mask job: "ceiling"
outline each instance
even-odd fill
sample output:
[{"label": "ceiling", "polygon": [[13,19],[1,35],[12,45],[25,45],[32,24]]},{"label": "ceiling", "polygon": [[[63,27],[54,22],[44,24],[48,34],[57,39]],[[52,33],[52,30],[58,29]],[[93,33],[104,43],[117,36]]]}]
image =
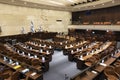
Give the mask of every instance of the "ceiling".
[{"label": "ceiling", "polygon": [[45,9],[56,10],[69,11],[73,11],[71,12],[77,11],[81,11],[85,10],[94,9],[108,7],[119,5],[120,5],[120,0],[0,0],[0,3],[12,5],[27,7],[36,8],[40,9],[38,8]]}]

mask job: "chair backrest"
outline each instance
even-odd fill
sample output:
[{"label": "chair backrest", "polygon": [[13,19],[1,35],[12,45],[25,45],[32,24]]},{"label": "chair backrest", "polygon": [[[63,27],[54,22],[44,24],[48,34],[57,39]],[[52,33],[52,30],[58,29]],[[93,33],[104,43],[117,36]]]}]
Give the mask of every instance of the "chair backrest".
[{"label": "chair backrest", "polygon": [[31,64],[34,66],[40,65],[40,60],[38,59],[32,59]]},{"label": "chair backrest", "polygon": [[0,66],[0,74],[2,74],[4,70],[5,67],[4,66]]},{"label": "chair backrest", "polygon": [[116,67],[120,67],[120,62],[118,61],[114,63],[115,68]]},{"label": "chair backrest", "polygon": [[109,66],[105,68],[104,71],[105,76],[110,77],[111,76],[115,76],[113,77],[119,78],[119,76],[115,73],[114,68],[113,66]]},{"label": "chair backrest", "polygon": [[116,67],[115,66],[115,71],[118,75],[119,74],[120,77],[120,66]]},{"label": "chair backrest", "polygon": [[[10,75],[9,73],[2,73],[4,74],[0,74],[0,78],[5,79],[7,79],[11,76]],[[1,80],[2,79],[0,79],[0,80]]]},{"label": "chair backrest", "polygon": [[19,80],[20,78],[20,72],[17,71],[15,72],[11,75],[11,80]]},{"label": "chair backrest", "polygon": [[33,60],[27,57],[25,57],[25,63],[29,64],[30,66],[31,64],[31,60]]}]

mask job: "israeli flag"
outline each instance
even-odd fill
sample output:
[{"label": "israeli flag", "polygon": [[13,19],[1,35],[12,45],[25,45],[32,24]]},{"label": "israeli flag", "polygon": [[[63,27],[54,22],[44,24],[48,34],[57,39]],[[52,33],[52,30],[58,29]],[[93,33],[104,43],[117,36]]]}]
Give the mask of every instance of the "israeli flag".
[{"label": "israeli flag", "polygon": [[25,32],[24,27],[22,27],[21,34],[24,34]]},{"label": "israeli flag", "polygon": [[41,26],[39,26],[39,32],[42,32],[43,31]]},{"label": "israeli flag", "polygon": [[33,32],[34,34],[34,25],[32,21],[31,20],[30,32]]}]

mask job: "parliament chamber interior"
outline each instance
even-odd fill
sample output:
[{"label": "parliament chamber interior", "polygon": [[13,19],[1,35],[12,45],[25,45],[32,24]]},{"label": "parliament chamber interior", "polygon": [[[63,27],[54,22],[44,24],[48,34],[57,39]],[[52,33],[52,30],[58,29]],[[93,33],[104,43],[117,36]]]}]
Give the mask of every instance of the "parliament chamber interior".
[{"label": "parliament chamber interior", "polygon": [[120,80],[120,0],[0,0],[0,80]]}]

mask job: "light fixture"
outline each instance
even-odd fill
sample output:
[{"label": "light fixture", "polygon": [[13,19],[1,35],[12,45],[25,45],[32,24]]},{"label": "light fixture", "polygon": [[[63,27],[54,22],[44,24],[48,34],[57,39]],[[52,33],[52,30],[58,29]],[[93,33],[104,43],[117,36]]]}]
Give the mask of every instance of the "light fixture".
[{"label": "light fixture", "polygon": [[65,4],[54,1],[48,1],[51,3],[59,5],[63,5]]},{"label": "light fixture", "polygon": [[104,5],[103,3],[102,5]]},{"label": "light fixture", "polygon": [[106,30],[106,32],[109,32],[109,30]]},{"label": "light fixture", "polygon": [[95,34],[94,30],[92,33]]},{"label": "light fixture", "polygon": [[72,0],[67,0],[70,2],[74,3],[74,1]]}]

